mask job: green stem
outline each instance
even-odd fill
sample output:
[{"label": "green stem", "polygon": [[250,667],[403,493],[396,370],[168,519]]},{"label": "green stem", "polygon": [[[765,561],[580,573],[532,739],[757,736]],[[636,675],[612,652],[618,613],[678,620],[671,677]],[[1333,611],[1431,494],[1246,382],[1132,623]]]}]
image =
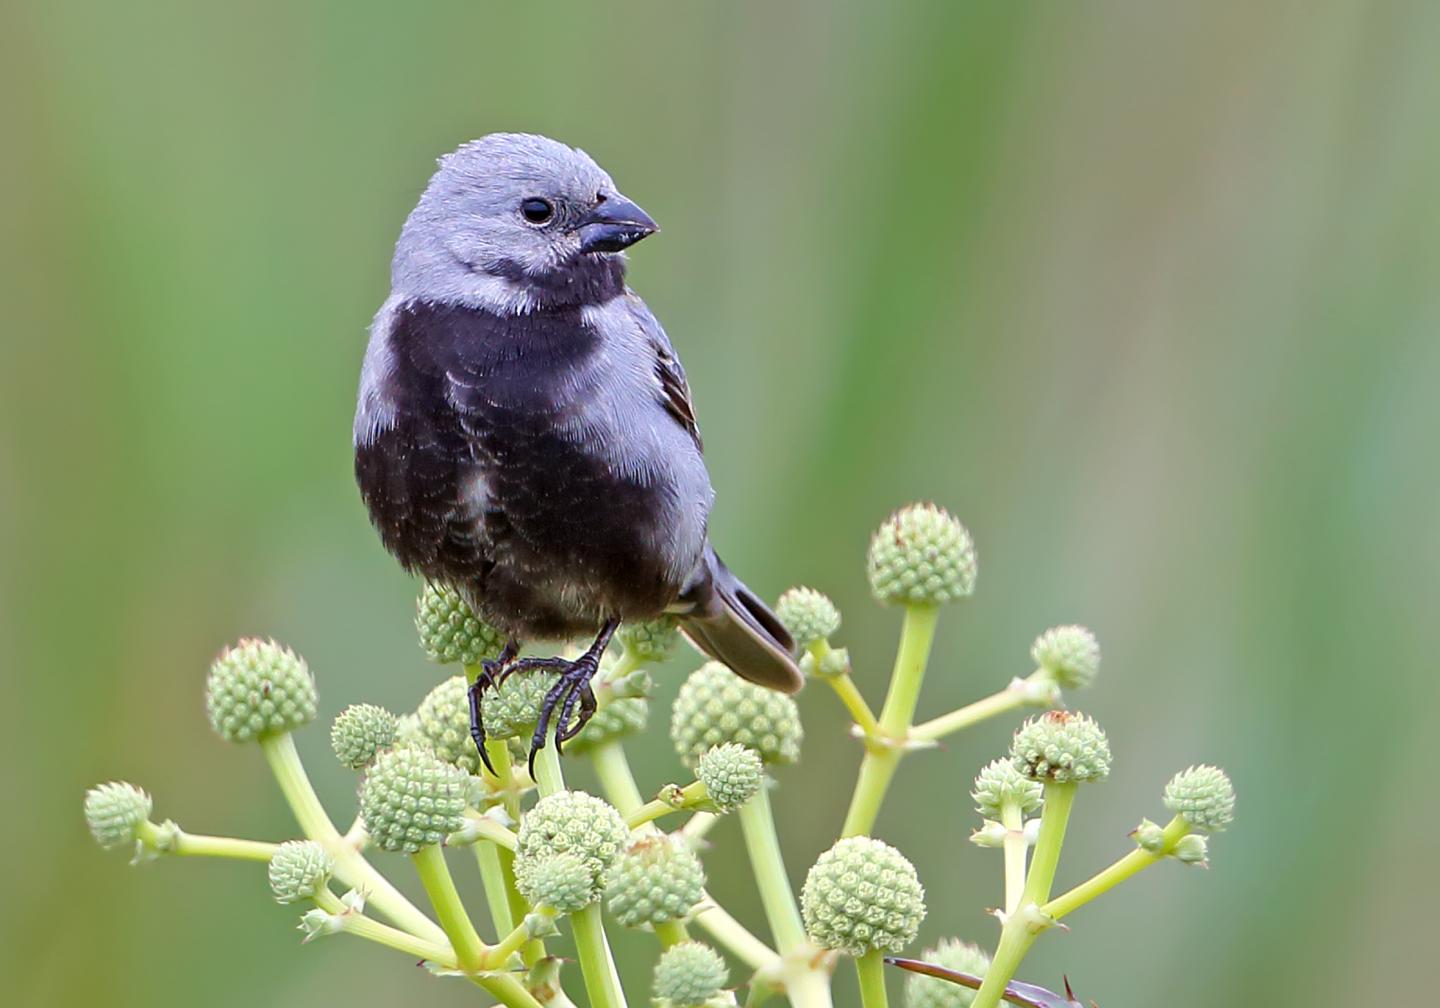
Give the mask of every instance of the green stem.
[{"label": "green stem", "polygon": [[720,816],[714,813],[704,812],[698,812],[691,816],[679,831],[686,841],[694,845],[704,838],[716,824],[719,820]]},{"label": "green stem", "polygon": [[264,862],[270,860],[279,845],[273,843],[226,837],[191,834],[170,823],[163,827],[152,822],[143,822],[137,829],[137,837],[150,849],[160,853],[182,856],[209,857]]},{"label": "green stem", "polygon": [[762,785],[757,794],[738,810],[742,831],[766,917],[780,953],[784,957],[802,946],[806,940],[804,928],[782,858],[767,787]]},{"label": "green stem", "polygon": [[1007,919],[994,957],[986,972],[983,982],[972,1003],[970,1008],[997,1008],[1004,997],[1007,987],[1036,938],[1038,933],[1028,928],[1019,916],[1012,916]]},{"label": "green stem", "polygon": [[[626,824],[631,830],[635,830],[668,814],[678,811],[673,805],[658,799],[654,799],[642,805],[625,815]],[[615,801],[611,797],[612,805]],[[602,780],[602,789],[604,784]]]},{"label": "green stem", "polygon": [[504,873],[500,858],[500,850],[495,844],[481,841],[473,845],[486,899],[487,907],[495,934],[506,934],[514,929],[515,921],[512,912]]},{"label": "green stem", "polygon": [[1043,912],[1057,921],[1136,874],[1161,860],[1174,849],[1177,842],[1191,831],[1188,824],[1177,815],[1164,829],[1161,851],[1155,853],[1137,848],[1091,878],[1044,905]]},{"label": "green stem", "polygon": [[1007,914],[1013,914],[1016,910],[1026,882],[1026,862],[1027,846],[1025,838],[1023,813],[1017,804],[1008,801],[1003,803],[1000,810],[1002,826],[1007,830],[1003,841],[1005,910]]},{"label": "green stem", "polygon": [[324,810],[301,762],[290,733],[261,737],[259,743],[273,774],[303,833],[323,846],[335,861],[334,876],[347,885],[365,892],[369,903],[398,926],[419,936],[437,942],[445,939],[445,932],[428,918],[382,875],[371,866],[359,852],[341,836]]},{"label": "green stem", "polygon": [[899,645],[887,694],[878,722],[878,740],[867,748],[849,810],[842,831],[842,836],[863,835],[871,831],[902,754],[902,747],[907,741],[937,623],[938,609],[933,606],[911,606],[906,608]]},{"label": "green stem", "polygon": [[488,816],[467,811],[467,821],[474,829],[477,836],[475,843],[486,841],[505,849],[514,850],[518,841],[515,833]]},{"label": "green stem", "polygon": [[862,731],[866,737],[873,737],[879,732],[879,723],[849,673],[842,673],[838,675],[824,677],[839,698],[854,722]]},{"label": "green stem", "polygon": [[1049,899],[1075,795],[1078,785],[1072,782],[1065,783],[1047,782],[1044,787],[1044,804],[1038,838],[1020,904],[1042,905]]},{"label": "green stem", "polygon": [[545,797],[566,789],[558,755],[555,749],[554,734],[547,740],[548,744],[535,755],[535,779],[541,796]]},{"label": "green stem", "polygon": [[772,965],[778,958],[777,954],[721,907],[706,893],[694,909],[694,922],[739,959],[756,970]]},{"label": "green stem", "polygon": [[[522,920],[521,924],[510,929],[498,943],[488,949],[485,960],[487,968],[495,970],[503,970],[511,956],[520,952],[531,939],[529,926]],[[534,912],[553,920],[554,915],[553,911],[538,908]]]},{"label": "green stem", "polygon": [[679,920],[672,920],[654,925],[655,934],[664,948],[687,941],[689,937],[685,924]]},{"label": "green stem", "polygon": [[625,1008],[626,1003],[604,933],[599,903],[593,903],[571,916],[573,934],[587,994],[591,1008]]},{"label": "green stem", "polygon": [[860,986],[861,1003],[864,1008],[888,1008],[888,1003],[882,956],[880,950],[872,949],[855,960],[856,968]]},{"label": "green stem", "polygon": [[440,847],[436,845],[428,845],[411,856],[425,889],[462,968],[470,972],[477,972],[485,968],[486,945],[480,938],[462,903]]},{"label": "green stem", "polygon": [[501,974],[492,974],[471,977],[472,982],[483,988],[507,1008],[545,1008],[514,976]]},{"label": "green stem", "polygon": [[1021,690],[1008,687],[987,697],[916,726],[911,733],[911,738],[918,741],[934,741],[1004,713],[1012,711],[1025,705],[1027,701],[1025,693]]},{"label": "green stem", "polygon": [[[501,847],[498,852],[506,894],[510,908],[510,914],[513,921],[523,920],[530,910],[529,904],[519,893],[515,883],[514,864],[515,856],[513,851]],[[524,948],[523,957],[527,967],[531,967],[546,957],[547,953],[543,939],[536,938],[528,942]]]},{"label": "green stem", "polygon": [[602,788],[607,798],[623,816],[628,817],[645,805],[620,742],[613,740],[596,747],[591,756]]},{"label": "green stem", "polygon": [[451,945],[430,942],[403,931],[384,924],[346,907],[329,889],[325,887],[316,896],[317,905],[338,920],[342,931],[391,948],[411,956],[451,969],[459,967]]}]

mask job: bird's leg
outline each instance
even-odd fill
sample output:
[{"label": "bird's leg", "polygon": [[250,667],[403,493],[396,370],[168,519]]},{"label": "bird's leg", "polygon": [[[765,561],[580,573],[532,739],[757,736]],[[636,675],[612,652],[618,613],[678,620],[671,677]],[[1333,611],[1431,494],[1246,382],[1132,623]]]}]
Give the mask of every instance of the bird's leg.
[{"label": "bird's leg", "polygon": [[509,638],[496,658],[483,660],[475,680],[468,688],[470,723],[470,733],[482,762],[492,775],[498,776],[485,748],[486,737],[483,722],[481,698],[484,691],[497,683],[497,679],[518,652],[518,642],[513,638]]},{"label": "bird's leg", "polygon": [[[529,768],[533,779],[535,756],[544,747],[551,719],[557,707],[561,707],[559,724],[556,734],[557,753],[563,741],[574,737],[581,730],[596,710],[596,700],[590,682],[598,671],[600,659],[619,625],[618,618],[611,618],[605,622],[591,646],[575,660],[565,662],[559,677],[542,702],[529,756]],[[580,714],[574,725],[567,725],[577,695],[580,703]]]}]

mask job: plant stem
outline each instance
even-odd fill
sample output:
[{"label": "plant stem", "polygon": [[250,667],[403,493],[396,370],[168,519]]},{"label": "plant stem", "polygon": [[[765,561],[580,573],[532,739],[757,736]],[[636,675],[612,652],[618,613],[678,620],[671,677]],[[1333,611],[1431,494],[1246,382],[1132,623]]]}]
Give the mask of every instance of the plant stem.
[{"label": "plant stem", "polygon": [[704,838],[721,818],[716,813],[702,812],[696,812],[679,831],[688,843],[695,844]]},{"label": "plant stem", "polygon": [[620,741],[613,740],[596,747],[591,755],[602,789],[608,799],[626,819],[645,805]]},{"label": "plant stem", "polygon": [[864,835],[870,832],[902,755],[901,747],[907,740],[935,632],[938,610],[935,606],[911,606],[906,608],[898,650],[885,702],[879,719],[876,743],[868,746],[861,767],[857,783],[842,831],[842,836]]},{"label": "plant stem", "polygon": [[587,994],[591,1008],[625,1008],[626,1003],[604,933],[599,903],[593,903],[571,916],[573,934]]},{"label": "plant stem", "polygon": [[347,907],[327,888],[322,888],[316,897],[317,905],[338,920],[342,931],[391,948],[411,956],[451,969],[457,968],[458,964],[454,951],[448,943],[443,944],[426,941],[407,932],[381,923]]},{"label": "plant stem", "polygon": [[918,741],[933,741],[1001,714],[1012,711],[1025,705],[1027,701],[1024,691],[1011,687],[1007,687],[987,697],[916,726],[910,734],[911,738]]},{"label": "plant stem", "polygon": [[1038,838],[1020,904],[1043,905],[1049,898],[1075,795],[1078,785],[1072,782],[1065,783],[1047,782],[1044,786],[1044,804]]},{"label": "plant stem", "polygon": [[1015,913],[1025,886],[1027,845],[1024,833],[1024,823],[1023,814],[1017,804],[1006,800],[1001,807],[1001,823],[1007,831],[1003,841],[1005,910],[1007,915]]},{"label": "plant stem", "polygon": [[484,989],[508,1008],[545,1008],[514,976],[506,974],[491,974],[471,977],[472,982]]},{"label": "plant stem", "polygon": [[[485,961],[488,969],[503,970],[511,956],[519,953],[525,944],[531,940],[528,925],[522,920],[521,924],[510,929],[498,943],[487,950]],[[554,911],[537,909],[535,913],[542,914],[553,921]]]},{"label": "plant stem", "polygon": [[888,1008],[888,1003],[884,972],[884,965],[881,953],[878,949],[872,949],[854,961],[860,985],[861,1003],[864,1008]]},{"label": "plant stem", "polygon": [[[668,814],[678,811],[674,806],[658,799],[654,799],[640,806],[625,814],[626,824],[631,830],[635,830]],[[613,804],[615,799],[605,789]],[[602,779],[602,788],[604,783]]]},{"label": "plant stem", "polygon": [[779,956],[714,901],[707,892],[694,909],[694,922],[733,953],[739,959],[756,970],[773,964]]},{"label": "plant stem", "polygon": [[137,829],[137,836],[149,848],[158,852],[179,856],[196,856],[268,862],[279,845],[269,842],[186,833],[171,822],[164,828],[152,822],[143,822]]},{"label": "plant stem", "polygon": [[341,836],[324,810],[304,769],[290,733],[261,737],[259,743],[274,776],[304,834],[324,846],[335,862],[335,876],[347,885],[365,892],[368,902],[397,925],[421,937],[437,942],[445,939],[445,932],[428,918],[382,875],[372,867],[356,849]]},{"label": "plant stem", "polygon": [[423,884],[462,969],[474,973],[485,968],[485,957],[488,947],[480,938],[462,903],[439,845],[429,845],[411,855]]},{"label": "plant stem", "polygon": [[837,695],[855,723],[867,737],[874,737],[880,728],[877,720],[849,673],[842,673],[838,675],[824,677]]},{"label": "plant stem", "polygon": [[515,926],[499,850],[494,844],[481,840],[473,845],[478,867],[481,875],[487,906],[495,933],[499,935],[512,931]]},{"label": "plant stem", "polygon": [[540,795],[545,797],[565,789],[565,785],[558,755],[555,750],[554,736],[552,734],[546,746],[537,753],[535,761],[535,779]]},{"label": "plant stem", "polygon": [[664,948],[687,941],[689,937],[685,924],[679,920],[672,920],[654,925],[654,932]]},{"label": "plant stem", "polygon": [[785,868],[778,841],[768,790],[763,784],[757,794],[738,810],[743,835],[768,923],[780,954],[784,957],[803,945],[806,939],[803,925]]},{"label": "plant stem", "polygon": [[466,820],[473,827],[477,835],[476,843],[487,841],[503,849],[514,850],[517,843],[517,838],[515,833],[488,816],[467,811]]},{"label": "plant stem", "polygon": [[1188,825],[1181,817],[1177,816],[1164,828],[1162,849],[1156,853],[1137,848],[1091,878],[1044,905],[1043,912],[1057,920],[1065,916],[1146,868],[1158,862],[1173,850],[1177,842],[1191,831]]},{"label": "plant stem", "polygon": [[997,1008],[1004,997],[1007,987],[1037,936],[1022,920],[1018,915],[1012,915],[1006,922],[994,957],[985,975],[983,982],[972,1003],[970,1008]]}]

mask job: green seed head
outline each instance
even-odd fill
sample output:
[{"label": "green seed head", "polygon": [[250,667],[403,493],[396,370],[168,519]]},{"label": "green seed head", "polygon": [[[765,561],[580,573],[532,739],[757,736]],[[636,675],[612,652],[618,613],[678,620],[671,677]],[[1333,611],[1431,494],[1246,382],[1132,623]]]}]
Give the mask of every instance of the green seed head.
[{"label": "green seed head", "polygon": [[309,840],[292,840],[279,845],[269,862],[268,875],[271,888],[278,903],[285,904],[313,898],[326,883],[333,870],[333,859],[317,842]]},{"label": "green seed head", "polygon": [[623,624],[615,634],[627,656],[634,656],[641,664],[655,664],[663,661],[674,653],[678,640],[678,624],[674,617],[663,616],[654,620]]},{"label": "green seed head", "polygon": [[1097,640],[1089,630],[1076,624],[1050,628],[1035,639],[1031,652],[1032,659],[1062,688],[1069,689],[1089,687],[1097,676],[1100,660],[1100,650]]},{"label": "green seed head", "polygon": [[137,786],[123,782],[108,782],[89,789],[85,795],[84,812],[88,827],[100,846],[107,849],[132,844],[136,841],[139,827],[149,819],[153,806],[151,797]]},{"label": "green seed head", "polygon": [[337,758],[343,765],[352,769],[360,769],[369,764],[379,751],[392,747],[397,741],[398,727],[395,715],[381,707],[370,704],[358,704],[346,708],[333,722],[330,736],[332,748]]},{"label": "green seed head", "polygon": [[312,721],[316,717],[317,695],[314,680],[304,661],[291,651],[271,641],[245,639],[228,648],[212,663],[207,680],[206,705],[210,721],[215,730],[228,741],[243,742],[291,731]]},{"label": "green seed head", "polygon": [[727,742],[707,750],[697,760],[696,776],[705,785],[708,796],[716,811],[726,813],[738,808],[750,800],[763,785],[763,763],[758,753],[739,743]]},{"label": "green seed head", "polygon": [[874,596],[883,604],[938,605],[969,596],[973,592],[977,570],[975,550],[969,532],[946,511],[932,504],[912,504],[900,509],[883,523],[872,539],[868,559],[869,579]]},{"label": "green seed head", "polygon": [[[912,973],[907,976],[905,988],[905,1008],[969,1008],[977,994],[975,990],[937,978]],[[944,938],[935,946],[924,950],[921,957],[923,961],[978,977],[983,978],[990,967],[990,956],[978,946],[952,938]]]},{"label": "green seed head", "polygon": [[924,891],[910,862],[897,850],[884,842],[867,837],[858,836],[841,839],[819,858],[808,874],[801,893],[802,914],[808,936],[818,945],[857,957],[874,948],[896,953],[913,940],[925,915]]},{"label": "green seed head", "polygon": [[562,914],[575,913],[599,899],[600,892],[592,873],[581,858],[569,852],[519,856],[515,862],[516,885],[521,895],[533,906],[547,906]]},{"label": "green seed head", "polygon": [[1015,734],[1011,749],[1011,760],[1016,770],[1031,780],[1061,783],[1077,783],[1103,780],[1110,773],[1111,755],[1106,735],[1095,721],[1084,714],[1068,711],[1052,710],[1027,720]]},{"label": "green seed head", "polygon": [[583,862],[596,888],[603,886],[605,878],[629,840],[629,831],[619,813],[605,801],[580,791],[560,791],[540,799],[522,818],[517,838],[517,859],[527,858],[538,859],[558,853],[571,853]]},{"label": "green seed head", "polygon": [[462,675],[456,675],[437,685],[422,701],[415,714],[416,722],[413,736],[409,736],[406,740],[420,746],[430,748],[438,758],[471,774],[479,773],[480,762],[470,731],[467,679]]},{"label": "green seed head", "polygon": [[1234,819],[1235,793],[1231,781],[1222,769],[1208,765],[1198,765],[1176,774],[1165,787],[1164,802],[1167,808],[1184,819],[1194,829],[1206,832],[1222,832]]},{"label": "green seed head", "polygon": [[794,587],[781,594],[775,608],[775,614],[793,637],[798,649],[804,650],[814,643],[827,639],[838,631],[841,621],[840,611],[826,595],[807,587]]},{"label": "green seed head", "polygon": [[468,778],[462,771],[425,748],[402,746],[379,754],[366,776],[360,793],[361,816],[367,831],[378,846],[389,851],[414,853],[424,847],[439,844],[449,835],[462,827]]},{"label": "green seed head", "polygon": [[[528,740],[535,728],[544,698],[558,680],[559,672],[541,669],[513,673],[500,685],[488,690],[483,694],[482,711],[487,737],[498,739],[522,738]],[[468,697],[466,703],[466,724],[468,733]],[[558,721],[558,711],[551,723]]]},{"label": "green seed head", "polygon": [[700,861],[684,841],[676,841],[663,834],[652,834],[635,839],[623,853],[610,873],[605,897],[612,913],[621,924],[628,927],[655,925],[685,918],[702,897],[706,879]]},{"label": "green seed head", "polygon": [[421,646],[429,659],[435,663],[473,665],[498,654],[504,643],[504,635],[479,620],[457,592],[448,587],[427,584],[417,602],[416,626]]},{"label": "green seed head", "polygon": [[604,704],[574,739],[566,743],[566,754],[583,755],[608,742],[622,739],[641,731],[647,722],[650,703],[647,697],[617,697]]},{"label": "green seed head", "polygon": [[1017,806],[1022,814],[1033,812],[1042,804],[1043,788],[1041,784],[1022,775],[1009,759],[998,759],[983,767],[975,779],[972,794],[977,810],[986,819],[997,820],[1001,817],[1001,806],[1008,803]]},{"label": "green seed head", "polygon": [[687,767],[693,770],[704,751],[726,742],[737,742],[757,751],[766,764],[788,764],[797,761],[803,733],[796,704],[789,696],[744,681],[721,663],[709,662],[692,674],[681,687],[673,708],[671,736],[680,757]]},{"label": "green seed head", "polygon": [[689,940],[672,946],[663,953],[655,968],[653,989],[659,1008],[703,1008],[719,996],[728,981],[728,971],[723,959],[714,949],[702,943]]}]

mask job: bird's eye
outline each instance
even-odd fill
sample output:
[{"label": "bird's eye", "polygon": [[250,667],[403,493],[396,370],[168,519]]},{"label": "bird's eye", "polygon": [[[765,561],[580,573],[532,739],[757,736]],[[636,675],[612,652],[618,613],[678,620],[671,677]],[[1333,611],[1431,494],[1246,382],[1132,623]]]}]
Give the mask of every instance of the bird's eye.
[{"label": "bird's eye", "polygon": [[552,205],[547,200],[540,198],[528,198],[523,201],[520,208],[523,217],[528,221],[535,224],[542,224],[550,220],[554,212]]}]

